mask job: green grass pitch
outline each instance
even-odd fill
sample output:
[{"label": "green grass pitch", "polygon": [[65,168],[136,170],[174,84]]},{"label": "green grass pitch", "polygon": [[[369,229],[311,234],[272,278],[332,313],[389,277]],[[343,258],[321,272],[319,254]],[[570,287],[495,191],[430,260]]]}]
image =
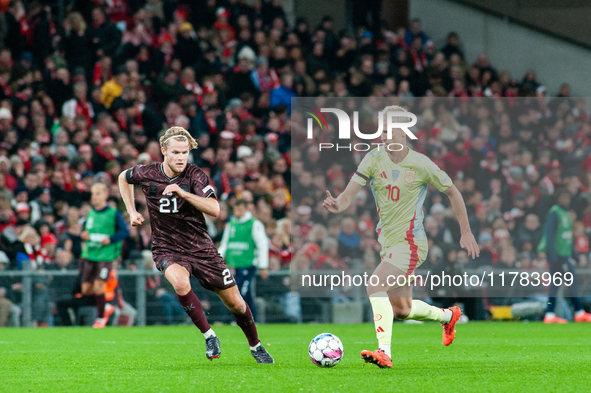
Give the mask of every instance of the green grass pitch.
[{"label": "green grass pitch", "polygon": [[[359,355],[362,349],[377,349],[372,325],[259,325],[260,336],[277,363],[273,365],[258,365],[251,356],[245,339],[238,326],[214,326],[221,341],[222,357],[211,362],[205,358],[203,338],[193,326],[130,328],[110,328],[99,330],[87,328],[20,329],[0,329],[0,392],[221,392],[244,391],[275,392],[293,391],[342,392],[564,392],[591,392],[591,326],[582,324],[546,325],[539,323],[470,323],[457,326],[456,340],[449,348],[441,344],[441,327],[437,324],[409,324],[395,323],[393,338],[393,369],[382,369],[364,364]],[[343,341],[345,352],[342,362],[333,369],[322,369],[312,364],[308,357],[307,347],[313,336],[326,331],[336,334]]]}]

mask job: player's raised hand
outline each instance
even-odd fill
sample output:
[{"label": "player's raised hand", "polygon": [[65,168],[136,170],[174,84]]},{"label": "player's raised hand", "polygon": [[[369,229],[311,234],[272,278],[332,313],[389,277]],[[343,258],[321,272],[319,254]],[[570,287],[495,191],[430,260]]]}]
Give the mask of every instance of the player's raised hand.
[{"label": "player's raised hand", "polygon": [[475,258],[479,256],[480,250],[477,242],[474,236],[471,232],[461,236],[460,242],[460,246],[467,251],[469,257]]},{"label": "player's raised hand", "polygon": [[141,213],[137,212],[134,212],[130,213],[130,222],[132,226],[141,226],[144,222],[145,221],[144,218]]},{"label": "player's raised hand", "polygon": [[326,193],[327,197],[324,201],[323,203],[323,207],[327,210],[332,213],[339,213],[339,205],[338,201],[334,198],[333,197],[329,191],[327,189]]},{"label": "player's raised hand", "polygon": [[171,184],[167,186],[163,192],[163,195],[166,195],[171,193],[179,197],[183,198],[184,192],[177,184]]}]

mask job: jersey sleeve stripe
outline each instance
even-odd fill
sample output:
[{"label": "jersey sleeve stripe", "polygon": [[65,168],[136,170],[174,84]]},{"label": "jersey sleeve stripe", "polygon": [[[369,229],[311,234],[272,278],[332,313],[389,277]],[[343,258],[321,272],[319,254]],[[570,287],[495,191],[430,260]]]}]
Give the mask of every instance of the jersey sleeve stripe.
[{"label": "jersey sleeve stripe", "polygon": [[[208,198],[212,196],[213,194],[215,197],[215,192],[214,188],[210,185],[208,185],[204,188],[203,188],[202,192],[203,192],[205,196],[206,194],[205,198]],[[209,193],[206,191],[210,191]]]},{"label": "jersey sleeve stripe", "polygon": [[357,175],[366,181],[370,180],[368,179],[370,178],[362,174],[358,171],[355,172],[356,174]]}]

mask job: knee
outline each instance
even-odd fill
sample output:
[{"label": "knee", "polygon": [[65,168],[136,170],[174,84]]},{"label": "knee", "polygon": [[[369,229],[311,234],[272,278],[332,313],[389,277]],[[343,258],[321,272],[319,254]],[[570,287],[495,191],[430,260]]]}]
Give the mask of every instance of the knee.
[{"label": "knee", "polygon": [[393,309],[395,318],[403,320],[404,319],[408,318],[408,317],[411,313],[411,307],[406,305],[396,305],[398,306],[393,306]]},{"label": "knee", "polygon": [[104,293],[104,289],[105,283],[102,281],[96,281],[93,286],[92,291],[95,295],[101,295]]},{"label": "knee", "polygon": [[177,275],[171,280],[171,284],[172,284],[177,294],[183,296],[187,294],[191,289],[190,281],[188,277],[184,276]]},{"label": "knee", "polygon": [[239,299],[235,299],[228,304],[227,306],[230,311],[234,314],[244,314],[246,311],[246,305],[245,301],[241,298],[237,298]]}]

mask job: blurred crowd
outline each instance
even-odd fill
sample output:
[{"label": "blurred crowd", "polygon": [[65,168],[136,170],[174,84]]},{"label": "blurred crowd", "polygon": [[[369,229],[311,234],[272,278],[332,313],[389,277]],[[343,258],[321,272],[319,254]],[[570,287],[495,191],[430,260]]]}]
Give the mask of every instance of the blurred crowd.
[{"label": "blurred crowd", "polygon": [[[350,260],[358,258],[364,266],[374,264],[377,247],[373,233],[376,217],[371,195],[346,218],[332,218],[324,224],[313,225],[328,217],[317,207],[325,188],[341,192],[354,168],[353,164],[317,166],[319,158],[312,150],[291,150],[291,99],[295,97],[446,97],[461,100],[471,97],[507,97],[504,106],[454,111],[451,105],[428,108],[415,149],[429,155],[450,174],[468,202],[472,225],[483,250],[479,263],[518,263],[525,268],[545,264],[536,252],[548,199],[559,185],[573,190],[580,265],[586,265],[591,212],[587,207],[591,162],[588,158],[591,128],[584,101],[571,98],[568,84],[558,92],[547,92],[532,70],[518,80],[499,65],[492,66],[485,54],[466,60],[461,47],[461,37],[451,32],[444,47],[436,48],[418,19],[396,29],[384,22],[372,24],[371,30],[362,26],[364,18],[357,15],[353,34],[335,30],[332,18],[325,15],[316,27],[299,17],[289,24],[280,0],[177,0],[112,0],[74,1],[63,20],[58,20],[56,10],[38,1],[0,2],[0,172],[0,269],[22,269],[26,264],[38,269],[75,269],[81,249],[80,235],[89,206],[89,186],[102,181],[111,188],[110,204],[123,208],[115,178],[127,167],[162,161],[157,137],[170,126],[184,126],[200,143],[190,159],[209,175],[223,207],[219,217],[207,220],[211,237],[218,242],[236,199],[246,199],[253,214],[264,223],[271,246],[270,270],[288,268],[295,248],[306,268],[351,267]],[[429,264],[451,259],[461,264],[466,255],[455,249],[460,231],[442,196],[434,194],[428,198],[425,226],[432,244]],[[130,228],[131,236],[124,243],[124,261],[150,247],[150,225]],[[519,96],[538,97],[526,108],[500,115]],[[292,200],[294,188],[307,191],[309,200]],[[147,218],[145,200],[137,192],[138,209]],[[545,97],[549,93],[567,98],[555,105]],[[291,205],[297,210],[292,245]],[[288,291],[287,282],[278,280],[273,290]],[[39,282],[34,287],[44,292],[48,283]],[[540,122],[541,132],[527,127]],[[11,292],[20,289],[2,284]]]},{"label": "blurred crowd", "polygon": [[[486,267],[544,270],[548,267],[545,253],[536,251],[541,240],[548,210],[553,204],[558,190],[567,189],[573,197],[570,209],[573,218],[574,257],[579,267],[589,267],[589,235],[591,228],[591,127],[586,109],[589,105],[587,98],[547,97],[542,93],[517,98],[449,97],[344,99],[337,103],[320,98],[308,99],[305,104],[311,107],[338,107],[359,113],[359,128],[366,133],[376,128],[377,113],[391,103],[399,104],[417,116],[418,120],[413,130],[418,140],[408,142],[411,148],[428,156],[453,179],[466,204],[471,228],[481,248],[481,255],[473,260],[459,247],[460,227],[447,197],[430,185],[424,204],[424,226],[429,242],[429,254],[422,268],[462,271]],[[342,192],[365,154],[361,151],[350,152],[345,148],[319,151],[318,142],[358,146],[359,151],[369,149],[368,141],[354,136],[347,142],[338,139],[337,126],[330,116],[328,128],[315,130],[313,139],[306,139],[306,129],[294,125],[305,124],[305,117],[299,109],[293,114],[292,180],[294,208],[293,248],[298,251],[292,264],[300,269],[374,269],[379,259],[380,246],[376,242],[375,230],[378,219],[376,205],[369,186],[362,190],[350,208],[339,215],[331,215],[321,206],[328,189],[334,196]]]}]

